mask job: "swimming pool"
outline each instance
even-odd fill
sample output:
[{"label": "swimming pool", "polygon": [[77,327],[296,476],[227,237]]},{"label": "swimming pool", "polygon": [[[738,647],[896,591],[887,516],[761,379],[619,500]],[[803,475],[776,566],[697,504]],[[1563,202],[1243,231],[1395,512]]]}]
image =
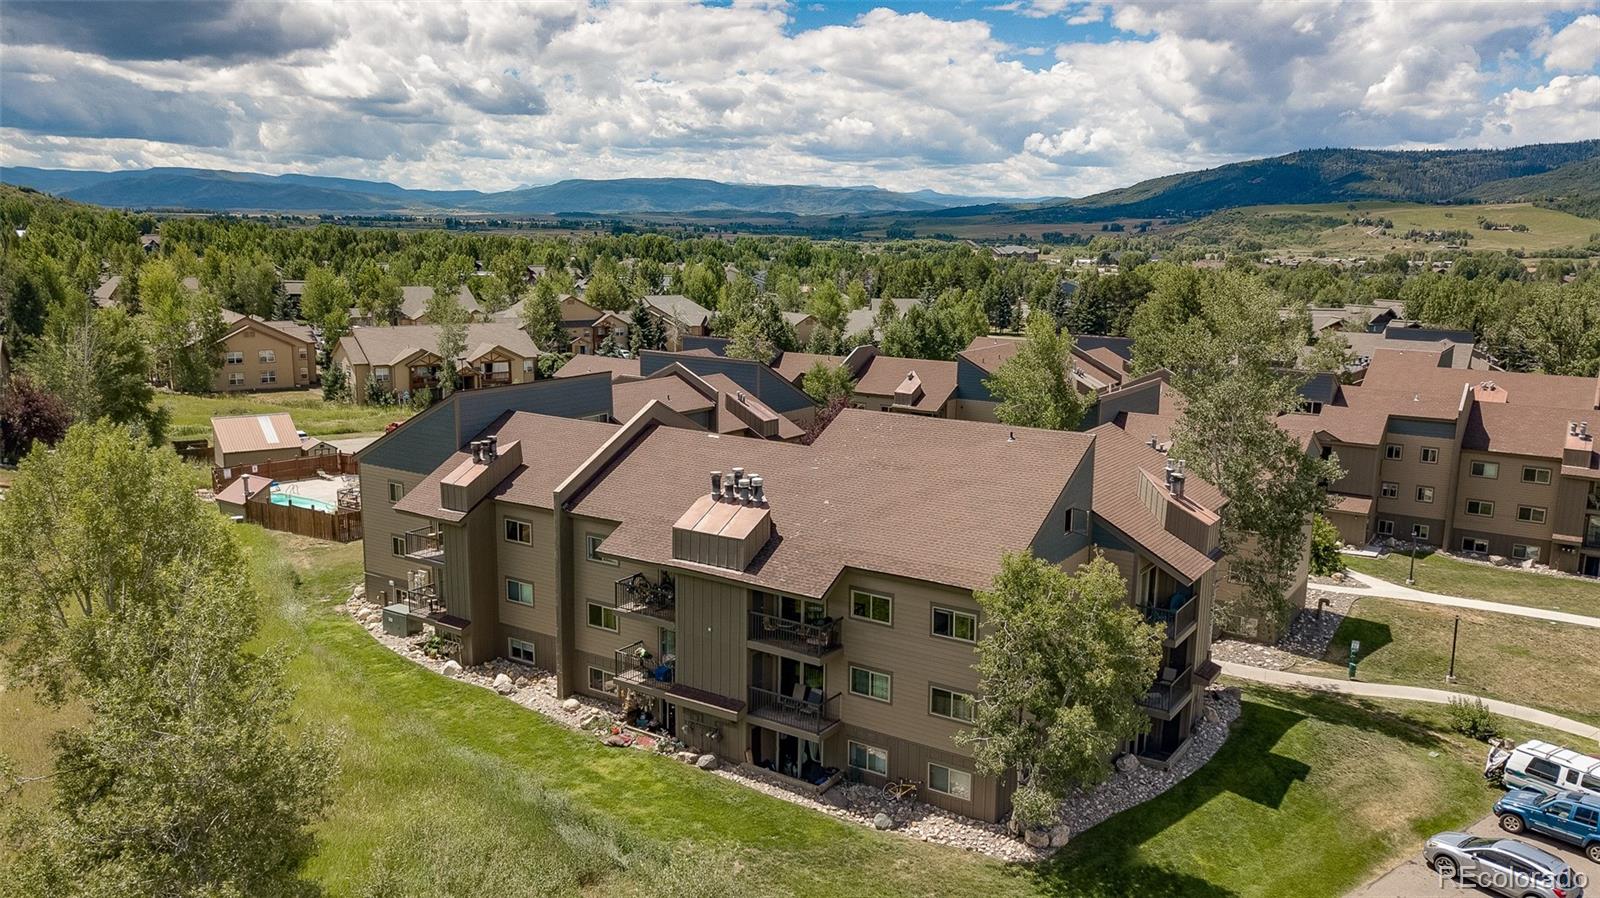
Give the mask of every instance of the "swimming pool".
[{"label": "swimming pool", "polygon": [[336,510],[333,504],[321,500],[303,496],[274,492],[271,496],[271,502],[276,505],[306,508],[326,513],[332,513]]}]

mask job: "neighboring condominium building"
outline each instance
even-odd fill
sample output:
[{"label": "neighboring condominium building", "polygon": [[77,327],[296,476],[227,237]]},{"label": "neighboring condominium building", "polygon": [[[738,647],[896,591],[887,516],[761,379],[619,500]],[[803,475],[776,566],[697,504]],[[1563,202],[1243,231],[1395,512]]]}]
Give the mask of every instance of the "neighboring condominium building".
[{"label": "neighboring condominium building", "polygon": [[1105,434],[1056,432],[847,409],[810,446],[712,432],[654,400],[621,425],[611,424],[611,375],[599,373],[452,396],[361,452],[367,594],[388,604],[390,625],[428,626],[455,643],[464,665],[502,657],[555,670],[559,692],[620,700],[698,750],[823,787],[845,776],[876,783],[900,776],[922,781],[925,800],[967,815],[994,821],[1009,810],[1010,782],[981,775],[954,736],[970,724],[980,686],[973,664],[986,621],[972,593],[989,587],[1005,552],[1025,550],[1071,571],[1100,550],[1125,573],[1130,601],[1163,627],[1165,657],[1145,701],[1153,729],[1129,747],[1152,764],[1168,764],[1186,752],[1203,688],[1219,672],[1209,653],[1220,497],[1149,446],[1111,427]]}]

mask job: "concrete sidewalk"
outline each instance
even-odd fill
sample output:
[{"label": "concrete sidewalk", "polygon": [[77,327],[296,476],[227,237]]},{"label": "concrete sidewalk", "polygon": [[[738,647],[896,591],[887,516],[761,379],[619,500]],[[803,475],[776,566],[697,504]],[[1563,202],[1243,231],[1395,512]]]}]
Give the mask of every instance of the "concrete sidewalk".
[{"label": "concrete sidewalk", "polygon": [[1316,590],[1357,596],[1365,596],[1492,612],[1589,627],[1600,628],[1600,618],[1531,607],[1430,593],[1353,571],[1347,571],[1346,576],[1360,583],[1365,584],[1365,588],[1315,582],[1311,587]]},{"label": "concrete sidewalk", "polygon": [[1335,679],[1261,668],[1230,662],[1220,662],[1223,673],[1237,678],[1269,685],[1316,690],[1358,696],[1388,698],[1444,704],[1453,699],[1480,700],[1491,711],[1500,715],[1562,731],[1600,744],[1600,727],[1584,723],[1537,709],[1473,695],[1438,689]]}]

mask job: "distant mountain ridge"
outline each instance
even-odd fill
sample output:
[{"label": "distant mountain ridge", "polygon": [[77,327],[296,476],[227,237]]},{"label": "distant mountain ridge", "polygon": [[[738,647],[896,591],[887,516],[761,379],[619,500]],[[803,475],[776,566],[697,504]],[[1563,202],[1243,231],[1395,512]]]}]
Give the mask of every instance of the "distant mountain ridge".
[{"label": "distant mountain ridge", "polygon": [[0,171],[0,180],[87,203],[124,208],[323,213],[485,213],[515,215],[550,214],[634,214],[726,211],[817,216],[931,210],[977,202],[983,198],[951,196],[924,190],[911,195],[873,187],[827,187],[804,185],[751,185],[685,178],[570,179],[547,185],[490,193],[472,190],[425,190],[405,188],[391,183],[298,174],[275,175],[187,168],[161,168],[107,172],[8,167]]},{"label": "distant mountain ridge", "polygon": [[1321,203],[1372,200],[1428,202],[1534,201],[1581,215],[1600,216],[1600,139],[1499,149],[1397,151],[1350,149],[1314,149],[1155,178],[1092,196],[1031,201],[955,196],[924,190],[906,193],[868,186],[734,184],[694,178],[575,179],[499,192],[409,189],[391,183],[298,174],[274,175],[188,168],[167,168],[106,172],[9,167],[0,169],[0,180],[83,202],[123,208],[312,213],[659,216],[715,214],[725,218],[773,215],[862,221],[916,222],[920,231],[980,218],[988,224],[1104,222],[1119,219],[1189,219],[1241,206]]}]

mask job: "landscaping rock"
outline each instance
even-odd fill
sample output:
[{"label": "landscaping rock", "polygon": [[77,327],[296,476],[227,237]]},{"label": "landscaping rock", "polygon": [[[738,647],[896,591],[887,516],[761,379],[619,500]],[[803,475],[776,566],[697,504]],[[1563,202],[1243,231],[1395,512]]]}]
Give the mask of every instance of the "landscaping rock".
[{"label": "landscaping rock", "polygon": [[873,821],[874,828],[881,831],[891,830],[896,822],[887,814],[880,812],[874,816]]},{"label": "landscaping rock", "polygon": [[1048,848],[1050,844],[1050,834],[1044,830],[1030,829],[1024,834],[1024,842],[1030,847],[1037,849],[1041,849]]},{"label": "landscaping rock", "polygon": [[1063,823],[1052,827],[1049,833],[1049,847],[1054,848],[1059,848],[1065,846],[1069,841],[1072,835],[1070,826]]},{"label": "landscaping rock", "polygon": [[689,764],[695,764],[699,755],[695,752],[686,750],[677,752],[674,757],[681,762]]},{"label": "landscaping rock", "polygon": [[444,675],[450,677],[459,677],[462,673],[462,666],[456,661],[452,659],[446,661],[442,667],[440,672]]},{"label": "landscaping rock", "polygon": [[562,709],[569,712],[575,712],[580,708],[581,704],[576,698],[566,698],[561,704]]},{"label": "landscaping rock", "polygon": [[630,744],[629,741],[620,735],[610,735],[603,740],[603,744],[609,747],[626,747]]},{"label": "landscaping rock", "polygon": [[1137,758],[1132,753],[1125,753],[1117,758],[1115,762],[1115,766],[1118,771],[1124,773],[1130,773],[1136,769],[1139,765]]},{"label": "landscaping rock", "polygon": [[498,693],[505,695],[509,694],[515,691],[515,686],[511,678],[504,673],[499,673],[494,679],[492,683],[493,689]]},{"label": "landscaping rock", "polygon": [[699,769],[711,771],[717,769],[719,762],[718,758],[713,754],[707,753],[701,755],[696,759],[695,764]]}]

